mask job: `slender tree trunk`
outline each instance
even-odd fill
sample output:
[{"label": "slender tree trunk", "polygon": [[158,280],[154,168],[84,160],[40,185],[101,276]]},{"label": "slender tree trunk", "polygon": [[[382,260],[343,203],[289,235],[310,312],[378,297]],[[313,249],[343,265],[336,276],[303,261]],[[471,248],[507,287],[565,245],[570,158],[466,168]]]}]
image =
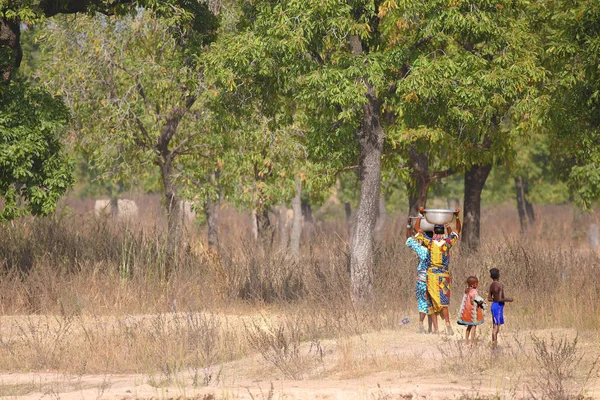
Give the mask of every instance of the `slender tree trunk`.
[{"label": "slender tree trunk", "polygon": [[302,206],[301,202],[302,190],[302,183],[299,177],[296,177],[295,183],[296,193],[292,201],[293,217],[291,235],[291,244],[290,242],[291,252],[292,256],[295,261],[299,261],[300,251],[300,243],[302,232],[303,219],[302,214]]},{"label": "slender tree trunk", "polygon": [[409,211],[408,215],[413,217],[418,215],[418,211],[419,207],[426,207],[428,192],[431,183],[428,177],[424,176],[420,174],[416,174],[414,182],[415,187],[410,187],[410,185],[407,185],[408,196],[409,206]]},{"label": "slender tree trunk", "polygon": [[[376,90],[365,76],[363,82],[366,89],[366,101],[363,106],[363,114],[360,129],[358,135],[360,196],[356,214],[356,220],[350,246],[351,297],[354,304],[360,305],[374,300],[373,283],[373,253],[374,231],[379,202],[381,179],[381,160],[383,148],[384,134],[380,118],[381,104],[377,97]],[[363,54],[361,39],[356,35],[350,35],[349,42],[353,56],[359,56]]]},{"label": "slender tree trunk", "polygon": [[313,231],[314,231],[313,227],[314,219],[311,205],[308,200],[302,200],[301,204],[303,220],[303,230],[305,233],[306,238],[307,236],[307,241],[310,242],[312,238]]},{"label": "slender tree trunk", "polygon": [[350,202],[348,201],[346,201],[345,203],[344,201],[345,219],[345,220],[348,226],[351,224],[352,211]]},{"label": "slender tree trunk", "polygon": [[270,210],[266,209],[257,209],[254,213],[256,234],[256,238],[267,248],[271,248],[273,244],[274,235],[273,226],[271,222],[268,214]]},{"label": "slender tree trunk", "polygon": [[517,177],[514,178],[515,182],[516,195],[517,199],[518,214],[519,216],[521,233],[525,232],[531,227],[535,224],[535,216],[532,204],[528,200],[529,191],[528,187],[528,183],[527,178]]},{"label": "slender tree trunk", "polygon": [[409,158],[412,181],[406,184],[408,195],[409,207],[408,216],[413,217],[417,216],[419,207],[426,207],[428,192],[432,179],[429,172],[429,162],[428,155],[424,153],[418,153],[413,144],[409,150]]},{"label": "slender tree trunk", "polygon": [[282,254],[286,255],[288,250],[289,240],[289,229],[288,212],[289,210],[286,205],[282,205],[277,208],[278,220],[279,242],[279,247]]},{"label": "slender tree trunk", "polygon": [[252,232],[253,237],[256,242],[258,242],[259,235],[258,234],[259,232],[257,214],[257,210],[253,208],[251,216]]},{"label": "slender tree trunk", "polygon": [[216,198],[208,198],[203,207],[207,222],[207,230],[208,248],[219,254],[220,249],[219,234],[218,230],[219,224],[219,218],[220,204],[222,196],[219,183],[220,168],[207,173],[207,179],[210,184],[218,190]]},{"label": "slender tree trunk", "polygon": [[[174,171],[170,157],[168,157],[161,166],[161,176],[165,191],[165,202],[167,213],[167,252],[171,261],[174,261],[177,250],[181,243],[181,210],[180,201],[178,197],[177,189],[174,178]],[[167,271],[167,278],[170,273],[172,271]]]},{"label": "slender tree trunk", "polygon": [[218,228],[219,222],[220,196],[214,200],[209,200],[205,202],[204,206],[204,210],[207,222],[208,248],[218,253],[220,248]]},{"label": "slender tree trunk", "polygon": [[462,233],[463,238],[462,240],[467,249],[472,250],[478,250],[480,242],[480,223],[481,201],[481,193],[492,167],[491,163],[482,165],[478,164],[473,166],[465,173],[464,188],[464,221]]},{"label": "slender tree trunk", "polygon": [[535,225],[535,217],[534,210],[532,204],[529,200],[529,190],[528,181],[527,179],[523,179],[523,190],[525,206],[526,214],[527,212],[528,222],[530,227],[534,225]]},{"label": "slender tree trunk", "polygon": [[350,254],[351,292],[353,303],[359,305],[370,301],[374,298],[373,287],[373,244],[375,223],[378,211],[381,179],[381,162],[384,134],[380,121],[380,105],[375,96],[375,90],[370,84],[366,83],[368,88],[367,101],[363,108],[363,119],[358,139],[359,145],[360,195],[356,215],[356,220],[352,237]]},{"label": "slender tree trunk", "polygon": [[528,223],[527,222],[526,210],[523,189],[523,181],[521,177],[514,177],[515,185],[516,195],[518,215],[520,224],[520,233],[526,233]]},{"label": "slender tree trunk", "polygon": [[349,201],[344,202],[345,215],[345,219],[347,231],[348,239],[352,238],[353,232],[353,227],[352,212],[351,205]]},{"label": "slender tree trunk", "polygon": [[119,213],[119,204],[118,206],[119,201],[119,197],[113,194],[110,199],[109,202],[109,209],[111,217],[111,218],[115,219],[118,217]]},{"label": "slender tree trunk", "polygon": [[2,57],[0,59],[0,71],[1,79],[5,82],[10,81],[15,71],[20,65],[22,58],[22,51],[20,43],[20,22],[18,19],[12,20],[0,18],[0,53],[2,53]]},{"label": "slender tree trunk", "polygon": [[302,214],[306,223],[308,223],[312,224],[314,221],[311,204],[308,201],[302,200],[301,205],[302,210]]},{"label": "slender tree trunk", "polygon": [[110,192],[110,197],[109,206],[110,210],[111,218],[116,219],[119,215],[120,210],[119,209],[119,199],[123,191],[123,186],[122,181],[118,181],[115,186],[109,184],[108,189]]}]

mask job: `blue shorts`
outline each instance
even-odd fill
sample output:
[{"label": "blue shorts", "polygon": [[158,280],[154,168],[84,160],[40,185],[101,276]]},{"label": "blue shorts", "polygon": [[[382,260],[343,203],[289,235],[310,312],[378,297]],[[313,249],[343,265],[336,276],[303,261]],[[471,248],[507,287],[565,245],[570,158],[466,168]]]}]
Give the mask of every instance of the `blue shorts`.
[{"label": "blue shorts", "polygon": [[491,310],[493,323],[495,325],[503,325],[504,323],[503,308],[504,310],[504,303],[494,302],[493,302],[491,306]]}]

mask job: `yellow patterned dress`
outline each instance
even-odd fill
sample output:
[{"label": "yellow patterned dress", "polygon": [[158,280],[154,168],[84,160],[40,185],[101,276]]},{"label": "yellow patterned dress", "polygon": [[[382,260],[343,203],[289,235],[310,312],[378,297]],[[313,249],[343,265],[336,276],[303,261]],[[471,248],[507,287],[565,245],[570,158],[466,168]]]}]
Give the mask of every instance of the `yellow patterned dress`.
[{"label": "yellow patterned dress", "polygon": [[427,290],[431,304],[429,310],[429,314],[440,312],[445,307],[449,307],[450,297],[450,287],[451,279],[449,271],[450,253],[451,247],[455,244],[459,237],[457,233],[453,232],[448,236],[444,237],[440,240],[436,240],[419,232],[415,239],[421,239],[430,252],[430,264],[427,270]]}]

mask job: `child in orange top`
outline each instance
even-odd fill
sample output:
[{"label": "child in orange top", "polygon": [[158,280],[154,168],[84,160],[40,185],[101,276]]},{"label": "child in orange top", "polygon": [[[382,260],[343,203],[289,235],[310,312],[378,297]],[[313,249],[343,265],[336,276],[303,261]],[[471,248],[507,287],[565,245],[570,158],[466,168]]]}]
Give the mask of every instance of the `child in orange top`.
[{"label": "child in orange top", "polygon": [[484,300],[479,296],[477,291],[478,283],[478,279],[474,276],[470,276],[467,280],[467,287],[464,294],[459,313],[458,325],[467,325],[465,337],[465,344],[469,344],[469,338],[470,336],[473,343],[476,343],[476,327],[484,322],[483,311],[485,304]]}]

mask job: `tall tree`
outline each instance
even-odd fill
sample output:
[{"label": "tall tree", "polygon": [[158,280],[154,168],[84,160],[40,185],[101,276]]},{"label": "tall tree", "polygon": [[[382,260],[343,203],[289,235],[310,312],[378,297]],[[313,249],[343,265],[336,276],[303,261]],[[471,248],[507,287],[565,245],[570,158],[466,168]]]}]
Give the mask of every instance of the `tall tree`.
[{"label": "tall tree", "polygon": [[[56,100],[51,101],[40,91],[29,87],[21,82],[11,83],[23,59],[23,52],[21,44],[21,32],[22,26],[38,23],[49,17],[59,14],[83,13],[91,10],[108,14],[120,14],[135,11],[131,0],[100,1],[92,0],[78,1],[29,0],[21,2],[5,1],[0,2],[0,80],[2,100],[8,94],[8,101],[0,101],[0,115],[6,116],[2,139],[9,150],[17,143],[25,149],[33,150],[31,146],[36,146],[34,153],[17,157],[6,152],[5,180],[2,184],[5,189],[5,217],[18,215],[14,207],[16,191],[34,214],[47,214],[54,208],[53,204],[72,182],[72,167],[66,167],[68,163],[57,140],[51,127],[56,128],[64,115],[59,110],[64,109]],[[199,6],[192,1],[169,2],[140,1],[135,4],[169,16],[185,8],[192,9]],[[16,105],[26,112],[30,118],[14,118]],[[43,105],[48,110],[54,110],[56,118],[48,117],[44,110],[37,108]],[[24,178],[19,171],[29,170],[26,184],[21,183]],[[194,19],[194,29],[199,25],[204,19]],[[18,189],[11,188],[16,178]],[[54,182],[49,181],[51,174],[55,177]],[[34,185],[38,185],[41,190],[33,190]],[[39,168],[40,161],[44,164],[44,168]],[[18,99],[14,96],[24,96]],[[36,107],[35,112],[30,109]],[[35,198],[30,197],[35,193]]]},{"label": "tall tree", "polygon": [[[202,141],[205,133],[201,127],[206,115],[199,100],[203,90],[201,72],[196,69],[182,42],[190,42],[196,38],[196,32],[179,29],[182,20],[165,21],[149,11],[140,11],[137,15],[119,18],[99,15],[51,23],[45,29],[51,33],[47,38],[47,63],[41,73],[49,87],[63,93],[77,120],[79,144],[93,154],[96,164],[108,174],[120,179],[133,177],[148,164],[158,166],[168,220],[168,249],[173,255],[181,238],[181,209],[179,187],[181,159],[204,156],[208,145]],[[79,54],[78,58],[69,58],[69,54]],[[181,14],[183,21],[189,16]]]},{"label": "tall tree", "polygon": [[24,214],[47,215],[53,212],[59,199],[73,183],[73,163],[65,153],[60,139],[61,133],[65,132],[69,116],[68,110],[60,99],[53,98],[47,91],[32,86],[22,81],[15,80],[5,84],[0,84],[0,156],[0,197],[5,201],[0,209],[0,221],[8,220]]},{"label": "tall tree", "polygon": [[[29,0],[20,2],[4,1],[0,3],[0,73],[4,82],[8,82],[13,77],[15,72],[19,67],[23,58],[21,42],[21,25],[38,23],[49,17],[59,14],[85,13],[91,10],[108,14],[129,12],[134,8],[130,6],[133,0],[120,0],[110,1],[88,0],[81,1],[73,0],[62,1],[50,0]],[[166,3],[158,8],[169,8]],[[140,4],[152,6],[151,2]]]},{"label": "tall tree", "polygon": [[600,157],[600,80],[600,45],[600,8],[595,0],[574,1],[560,0],[552,0],[544,2],[533,2],[531,8],[532,19],[537,23],[537,27],[543,34],[545,41],[544,61],[553,74],[546,91],[547,96],[544,111],[537,123],[552,136],[551,155],[555,173],[567,183],[576,201],[585,208],[590,207],[591,202],[600,198],[600,167],[598,161]]},{"label": "tall tree", "polygon": [[458,169],[453,152],[461,145],[454,143],[453,137],[440,129],[434,129],[423,126],[416,129],[406,128],[410,126],[410,122],[395,124],[388,130],[389,143],[386,150],[386,158],[385,169],[394,172],[394,175],[401,179],[406,188],[408,203],[408,217],[417,216],[419,207],[426,207],[429,188],[436,181],[451,175]]},{"label": "tall tree", "polygon": [[261,97],[276,100],[278,96],[293,99],[307,109],[305,122],[307,151],[311,161],[326,162],[331,169],[341,169],[358,164],[360,192],[350,249],[350,260],[352,299],[358,305],[373,299],[373,236],[379,206],[381,175],[381,161],[385,136],[383,116],[386,100],[395,93],[394,82],[402,77],[396,67],[401,53],[386,49],[386,31],[382,30],[376,4],[372,2],[331,0],[318,2],[292,0],[277,2],[262,1],[246,3],[239,30],[223,37],[220,43],[213,47],[211,62],[219,68],[209,68],[220,73],[215,79],[221,86],[235,92],[243,99]]},{"label": "tall tree", "polygon": [[417,1],[400,3],[385,2],[386,10],[397,23],[392,28],[400,45],[407,41],[428,42],[423,47],[411,52],[410,61],[405,64],[406,78],[399,82],[398,88],[404,97],[401,107],[407,122],[414,126],[421,124],[442,129],[451,135],[460,146],[453,156],[465,174],[465,186],[463,242],[469,249],[477,249],[479,245],[479,228],[481,193],[494,161],[505,159],[513,154],[514,131],[507,127],[509,121],[527,118],[526,110],[537,90],[536,83],[544,79],[545,71],[539,64],[539,38],[533,33],[526,16],[526,1],[484,1],[466,2],[461,0],[449,3],[442,1]]}]

